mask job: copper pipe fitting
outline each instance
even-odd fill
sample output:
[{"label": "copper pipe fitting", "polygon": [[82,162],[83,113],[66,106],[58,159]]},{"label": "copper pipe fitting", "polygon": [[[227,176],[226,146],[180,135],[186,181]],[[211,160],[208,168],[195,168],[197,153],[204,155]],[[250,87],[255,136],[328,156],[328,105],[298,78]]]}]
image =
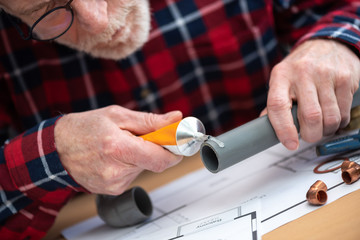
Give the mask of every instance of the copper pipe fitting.
[{"label": "copper pipe fitting", "polygon": [[341,165],[341,171],[343,172],[352,167],[354,167],[354,166],[356,163],[352,161],[351,162],[348,158],[346,159],[345,159]]},{"label": "copper pipe fitting", "polygon": [[327,199],[327,195],[326,190],[327,192],[327,187],[325,183],[323,181],[319,180],[317,180],[309,189],[306,195],[306,198],[309,203],[315,205],[322,205],[326,203]]},{"label": "copper pipe fitting", "polygon": [[355,162],[351,161],[344,161],[341,167],[342,172],[342,176],[341,174],[343,181],[347,184],[351,184],[359,179],[360,175],[360,165]]}]

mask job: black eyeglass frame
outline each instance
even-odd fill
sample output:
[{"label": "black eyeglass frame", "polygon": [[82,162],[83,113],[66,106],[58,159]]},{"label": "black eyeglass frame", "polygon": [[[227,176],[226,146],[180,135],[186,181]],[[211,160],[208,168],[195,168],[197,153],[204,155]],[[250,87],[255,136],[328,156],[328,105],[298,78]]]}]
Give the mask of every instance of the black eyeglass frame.
[{"label": "black eyeglass frame", "polygon": [[[7,14],[5,14],[9,19],[11,23],[15,28],[22,38],[22,39],[27,40],[34,39],[32,40],[43,41],[50,41],[58,38],[67,32],[70,28],[71,27],[74,20],[74,13],[71,6],[70,5],[73,1],[74,0],[70,0],[63,6],[59,6],[52,9],[43,14],[39,19],[38,18],[30,28],[29,26],[29,35],[26,37],[24,33],[16,22]],[[33,33],[33,30],[39,22],[53,12],[63,8],[67,10],[65,11],[70,11],[71,15],[71,21],[68,27],[60,34],[52,38],[46,39],[42,39],[36,38]]]}]

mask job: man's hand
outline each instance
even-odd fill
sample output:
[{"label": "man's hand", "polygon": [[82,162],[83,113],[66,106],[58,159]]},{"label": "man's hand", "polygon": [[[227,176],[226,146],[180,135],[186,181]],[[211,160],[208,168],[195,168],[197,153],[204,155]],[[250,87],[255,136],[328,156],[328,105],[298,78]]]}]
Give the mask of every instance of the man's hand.
[{"label": "man's hand", "polygon": [[298,134],[292,120],[291,112],[292,102],[296,101],[298,105],[298,118],[300,125],[300,134],[303,139],[308,142],[316,142],[326,135],[330,135],[340,128],[344,127],[349,123],[351,106],[354,92],[358,89],[360,76],[360,62],[358,57],[346,46],[338,42],[331,40],[324,40],[319,39],[307,41],[300,45],[272,70],[266,110],[269,118],[278,138],[288,149],[293,150],[297,149],[299,144],[298,138]]},{"label": "man's hand", "polygon": [[110,106],[101,109],[78,113],[74,113],[66,115],[59,120],[55,127],[55,142],[61,161],[63,165],[74,179],[78,183],[92,193],[117,195],[121,194],[136,177],[144,169],[156,172],[160,172],[178,163],[183,157],[175,155],[159,146],[134,135],[142,135],[148,133],[175,122],[181,120],[182,116],[181,112],[177,111],[162,115],[132,111],[118,106]]}]

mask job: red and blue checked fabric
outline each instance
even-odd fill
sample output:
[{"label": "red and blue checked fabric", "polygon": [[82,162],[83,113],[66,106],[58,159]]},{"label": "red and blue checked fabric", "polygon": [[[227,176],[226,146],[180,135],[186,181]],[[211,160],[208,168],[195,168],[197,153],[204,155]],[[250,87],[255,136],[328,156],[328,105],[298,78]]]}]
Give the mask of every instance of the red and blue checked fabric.
[{"label": "red and blue checked fabric", "polygon": [[1,12],[0,19],[0,140],[3,144],[0,151],[0,235],[2,239],[40,239],[51,226],[59,210],[74,193],[85,190],[75,182],[63,167],[56,151],[53,132],[56,121],[61,114],[84,111],[115,104],[135,110],[161,113],[173,110],[181,110],[185,116],[196,116],[203,122],[209,134],[216,135],[256,118],[266,104],[267,85],[271,69],[286,55],[291,46],[311,38],[326,38],[338,40],[348,45],[358,54],[360,47],[360,1],[339,0],[155,0],[150,2],[152,11],[152,28],[148,42],[138,51],[123,60],[117,61],[97,59],[53,42],[23,41]]}]

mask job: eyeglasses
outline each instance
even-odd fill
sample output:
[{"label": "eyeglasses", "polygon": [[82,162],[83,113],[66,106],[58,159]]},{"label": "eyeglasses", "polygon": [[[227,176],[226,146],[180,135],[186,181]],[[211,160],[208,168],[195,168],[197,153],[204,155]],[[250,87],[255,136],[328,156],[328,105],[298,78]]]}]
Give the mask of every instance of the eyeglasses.
[{"label": "eyeglasses", "polygon": [[46,41],[53,40],[61,36],[66,33],[71,26],[73,22],[74,18],[74,13],[70,5],[73,0],[69,0],[65,5],[56,7],[50,10],[45,13],[29,28],[29,32],[27,35],[23,32],[18,24],[14,20],[14,19],[7,15],[9,19],[12,24],[16,29],[24,40],[34,39],[40,41]]}]

